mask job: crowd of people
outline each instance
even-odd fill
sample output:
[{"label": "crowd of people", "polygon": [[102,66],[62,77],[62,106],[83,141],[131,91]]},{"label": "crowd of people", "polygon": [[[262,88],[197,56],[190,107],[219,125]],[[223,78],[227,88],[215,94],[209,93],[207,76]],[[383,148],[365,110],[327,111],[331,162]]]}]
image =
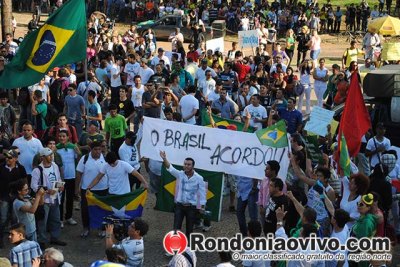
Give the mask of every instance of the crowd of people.
[{"label": "crowd of people", "polygon": [[[313,3],[258,2],[222,3],[216,1],[196,9],[196,0],[175,5],[177,9],[190,8],[188,25],[195,34],[190,41],[177,28],[169,38],[172,53],[167,55],[162,47],[158,47],[155,34],[150,29],[141,35],[133,25],[123,35],[113,31],[112,25],[94,15],[88,17],[87,60],[53,68],[36,84],[0,94],[0,145],[3,150],[0,168],[0,246],[4,247],[3,232],[9,228],[9,239],[13,245],[9,259],[13,266],[39,266],[41,256],[47,266],[68,266],[61,252],[48,246],[67,246],[60,238],[64,224],[78,225],[74,212],[74,199],[80,199],[81,237],[85,238],[98,229],[91,229],[86,195],[89,190],[98,195],[122,195],[142,187],[158,195],[162,164],[178,180],[178,187],[173,229],[181,229],[185,217],[187,238],[196,229],[210,230],[196,216],[205,212],[206,194],[204,179],[194,171],[195,161],[190,154],[183,163],[183,171],[177,171],[168,161],[166,152],[161,152],[159,161],[140,157],[138,146],[146,146],[141,141],[141,127],[144,117],[149,117],[201,126],[201,113],[207,113],[213,127],[236,129],[215,125],[213,115],[244,123],[246,128],[262,129],[284,119],[290,139],[290,165],[287,177],[279,177],[280,164],[276,161],[267,161],[264,180],[226,175],[227,189],[230,195],[229,212],[236,212],[240,234],[253,238],[269,234],[281,237],[307,237],[314,233],[320,237],[336,237],[343,243],[350,237],[387,237],[391,228],[400,235],[398,200],[392,202],[392,195],[398,191],[392,182],[400,179],[400,167],[396,162],[398,156],[385,136],[385,124],[377,123],[363,138],[360,153],[351,163],[351,175],[344,176],[333,156],[337,150],[336,133],[329,128],[327,136],[319,136],[321,159],[314,162],[307,151],[303,115],[310,113],[314,106],[330,109],[345,102],[351,77],[356,75],[361,83],[361,76],[375,67],[375,48],[381,44],[377,33],[367,32],[361,49],[354,40],[345,51],[341,62],[330,67],[320,55],[322,45],[318,32],[339,31],[343,12],[339,6],[335,12],[329,1],[321,7]],[[260,43],[255,55],[246,56],[235,41],[227,54],[205,48],[204,25],[221,16],[227,20],[228,28],[250,30],[247,10],[266,10],[255,15],[253,27],[259,31]],[[105,238],[107,260],[129,266],[143,266],[144,237],[152,226],[137,217],[129,226],[127,238],[120,242],[115,239],[112,225],[97,233]],[[351,28],[365,30],[364,17],[370,8],[363,2],[360,7],[348,6],[346,13],[346,24]],[[0,72],[12,59],[19,49],[11,34],[7,34],[5,42],[0,46]],[[171,258],[170,266],[196,266],[196,254],[188,249],[186,253]],[[385,262],[314,262],[315,266],[383,266]],[[243,266],[284,266],[284,262],[242,261]],[[171,6],[168,2],[156,6],[149,0],[154,14]],[[229,266],[230,253],[220,253],[221,266]],[[360,55],[364,55],[365,65],[357,67]],[[317,99],[315,105],[310,104],[313,88]],[[10,103],[10,97],[18,103],[18,113]],[[290,262],[287,266],[305,266],[303,262]],[[297,47],[297,63],[291,62]],[[106,2],[97,1],[96,5],[107,7]],[[183,42],[189,42],[188,51],[184,47]],[[248,207],[250,222],[245,218]],[[110,1],[110,9],[118,2]],[[143,167],[149,175],[144,177]],[[286,36],[283,42],[278,36]]]}]

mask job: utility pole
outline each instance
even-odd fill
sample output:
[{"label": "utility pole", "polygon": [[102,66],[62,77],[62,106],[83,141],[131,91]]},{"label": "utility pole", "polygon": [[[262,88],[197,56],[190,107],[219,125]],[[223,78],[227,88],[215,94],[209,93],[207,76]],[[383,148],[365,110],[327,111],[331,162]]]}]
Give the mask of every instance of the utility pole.
[{"label": "utility pole", "polygon": [[8,33],[12,33],[12,23],[11,25],[12,18],[11,20],[12,12],[12,0],[1,0],[2,5],[1,6],[1,20],[2,28],[1,26],[2,38],[3,42],[5,39],[5,34]]}]

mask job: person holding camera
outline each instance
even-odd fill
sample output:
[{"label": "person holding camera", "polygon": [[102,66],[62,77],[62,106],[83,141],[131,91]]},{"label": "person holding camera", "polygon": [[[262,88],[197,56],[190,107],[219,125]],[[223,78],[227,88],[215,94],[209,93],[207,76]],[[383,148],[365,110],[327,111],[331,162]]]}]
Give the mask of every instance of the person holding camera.
[{"label": "person holding camera", "polygon": [[149,227],[146,221],[140,218],[135,218],[132,223],[128,227],[128,237],[124,239],[118,243],[114,235],[114,225],[110,224],[106,226],[106,249],[111,248],[115,248],[123,250],[127,256],[127,267],[139,267],[143,266],[144,258],[144,244],[143,237],[147,234]]},{"label": "person holding camera", "polygon": [[61,193],[64,189],[64,185],[56,188],[55,184],[62,181],[59,168],[56,163],[53,162],[53,151],[48,147],[40,149],[40,155],[42,160],[38,167],[35,168],[32,172],[31,188],[36,194],[42,187],[45,192],[44,197],[43,214],[37,214],[37,225],[38,241],[42,248],[45,248],[49,242],[47,235],[47,230],[49,231],[51,236],[50,243],[61,246],[65,246],[66,242],[59,240],[61,232],[60,209],[61,197],[60,199],[59,190]]}]

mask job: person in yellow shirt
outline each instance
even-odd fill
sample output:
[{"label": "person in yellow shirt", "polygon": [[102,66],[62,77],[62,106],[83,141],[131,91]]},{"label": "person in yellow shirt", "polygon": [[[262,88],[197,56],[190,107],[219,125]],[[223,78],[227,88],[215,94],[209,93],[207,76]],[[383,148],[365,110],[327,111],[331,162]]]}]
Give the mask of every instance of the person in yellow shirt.
[{"label": "person in yellow shirt", "polygon": [[357,61],[358,56],[364,54],[364,51],[361,49],[357,48],[357,42],[354,40],[350,42],[350,48],[347,48],[344,52],[342,59],[342,69],[345,69],[349,67],[351,62],[354,61],[358,62]]}]

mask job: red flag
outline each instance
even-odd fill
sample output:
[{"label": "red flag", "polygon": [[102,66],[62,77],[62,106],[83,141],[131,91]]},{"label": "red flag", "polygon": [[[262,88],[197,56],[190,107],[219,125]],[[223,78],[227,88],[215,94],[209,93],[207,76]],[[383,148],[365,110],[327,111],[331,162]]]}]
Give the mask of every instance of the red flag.
[{"label": "red flag", "polygon": [[357,155],[360,149],[361,143],[361,139],[363,136],[371,127],[370,117],[364,102],[358,77],[358,76],[355,72],[351,77],[350,85],[348,91],[344,109],[341,117],[338,135],[338,140],[340,144],[341,133],[343,133],[345,137],[350,157],[353,157]]}]

